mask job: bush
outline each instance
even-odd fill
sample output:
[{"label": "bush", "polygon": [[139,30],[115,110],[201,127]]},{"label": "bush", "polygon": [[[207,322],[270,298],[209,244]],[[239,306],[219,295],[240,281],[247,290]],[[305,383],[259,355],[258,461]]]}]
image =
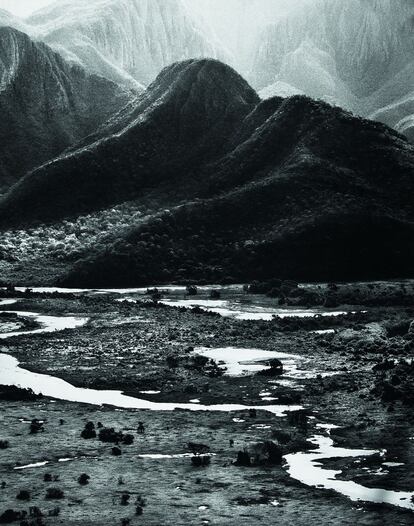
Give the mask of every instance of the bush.
[{"label": "bush", "polygon": [[30,492],[26,490],[21,490],[16,497],[16,499],[24,501],[29,501],[31,497]]},{"label": "bush", "polygon": [[9,446],[9,441],[5,440],[0,440],[0,450],[3,449],[3,450],[8,448]]},{"label": "bush", "polygon": [[197,286],[193,285],[190,285],[186,287],[186,289],[187,295],[192,296],[194,296],[198,294],[198,291]]},{"label": "bush", "polygon": [[129,504],[130,499],[130,495],[126,493],[123,493],[121,497],[121,505],[125,506]]},{"label": "bush", "polygon": [[78,479],[78,483],[81,485],[85,485],[89,484],[90,476],[84,473],[83,475],[82,473]]},{"label": "bush", "polygon": [[64,493],[61,489],[57,488],[48,488],[46,493],[46,497],[45,498],[49,500],[62,499],[64,498]]},{"label": "bush", "polygon": [[37,419],[33,419],[30,425],[30,434],[35,434],[39,432],[40,431],[44,432],[44,424]]},{"label": "bush", "polygon": [[277,465],[281,464],[283,457],[282,447],[271,441],[267,441],[265,442],[257,443],[250,446],[248,449],[246,447],[243,451],[239,451],[235,465],[247,467],[265,465]]},{"label": "bush", "polygon": [[18,511],[15,511],[11,509],[7,509],[0,517],[0,524],[8,524],[16,521],[22,518],[22,513]]},{"label": "bush", "polygon": [[103,442],[110,443],[118,443],[121,441],[122,437],[122,433],[116,432],[114,428],[102,428],[99,432],[99,440]]},{"label": "bush", "polygon": [[245,448],[243,451],[239,451],[237,455],[237,459],[235,463],[236,466],[249,467],[251,466],[251,461],[250,456],[247,450]]},{"label": "bush", "polygon": [[121,456],[122,454],[122,452],[120,448],[118,447],[113,447],[111,451],[112,455],[115,456]]},{"label": "bush", "polygon": [[81,437],[85,439],[89,439],[96,438],[96,435],[95,426],[93,422],[88,422],[85,426],[84,430],[81,433]]},{"label": "bush", "polygon": [[273,360],[269,360],[266,364],[266,365],[271,368],[260,371],[259,371],[258,375],[264,376],[268,376],[270,377],[282,375],[284,371],[283,363],[278,359],[271,359]]}]

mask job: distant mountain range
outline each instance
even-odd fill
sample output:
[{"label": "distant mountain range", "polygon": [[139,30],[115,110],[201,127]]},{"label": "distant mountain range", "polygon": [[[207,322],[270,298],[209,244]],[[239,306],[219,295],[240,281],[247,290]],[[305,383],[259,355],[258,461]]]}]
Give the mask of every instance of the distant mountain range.
[{"label": "distant mountain range", "polygon": [[262,97],[303,94],[336,104],[357,114],[383,122],[414,139],[414,3],[406,0],[292,0],[283,3],[277,0],[150,0],[92,0],[88,2],[67,0],[54,3],[22,21],[4,12],[0,13],[0,25],[10,25],[27,33],[37,40],[44,41],[65,58],[120,84],[139,91],[153,81],[162,68],[176,61],[192,58],[217,58],[231,65],[249,81]]},{"label": "distant mountain range", "polygon": [[383,122],[414,139],[414,2],[403,0],[314,0],[302,3],[301,8],[291,12],[274,23],[268,25],[262,30],[251,66],[250,80],[263,96],[301,93],[333,103],[364,116]]},{"label": "distant mountain range", "polygon": [[25,34],[9,27],[0,27],[0,158],[0,192],[4,191],[28,171],[61,153],[66,148],[95,130],[114,113],[122,108],[131,98],[131,94],[112,82],[87,72],[80,67],[68,63],[43,43],[33,41]]},{"label": "distant mountain range", "polygon": [[46,43],[68,60],[78,64],[94,73],[101,75],[121,85],[140,90],[154,80],[162,68],[178,60],[205,56],[225,58],[225,53],[221,54],[220,45],[213,32],[201,26],[190,14],[181,0],[91,0],[87,2],[74,0],[56,2],[42,9],[23,21],[16,18],[12,20],[4,14],[3,24],[15,25],[37,39]]}]

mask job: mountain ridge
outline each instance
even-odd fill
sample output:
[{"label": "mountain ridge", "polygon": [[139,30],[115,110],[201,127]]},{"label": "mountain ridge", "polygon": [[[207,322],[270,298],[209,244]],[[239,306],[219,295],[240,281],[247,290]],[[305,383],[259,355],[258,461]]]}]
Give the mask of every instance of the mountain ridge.
[{"label": "mountain ridge", "polygon": [[56,156],[69,146],[91,132],[114,112],[121,108],[130,99],[130,94],[106,79],[91,75],[78,66],[70,65],[43,43],[34,42],[28,35],[13,28],[4,26],[0,28],[0,109],[2,116],[0,127],[0,139],[2,146],[2,160],[0,170],[0,179],[2,188],[6,188],[15,182],[29,170]]},{"label": "mountain ridge", "polygon": [[28,174],[0,201],[0,220],[3,228],[37,224],[42,221],[54,223],[132,200],[137,205],[155,197],[161,213],[152,213],[119,235],[117,239],[84,254],[61,282],[75,286],[122,285],[129,286],[177,280],[224,281],[252,279],[254,271],[261,278],[283,277],[321,279],[324,274],[335,279],[348,278],[360,268],[361,275],[383,277],[392,272],[407,274],[414,260],[414,209],[411,197],[414,186],[414,148],[402,135],[380,123],[356,117],[340,108],[300,95],[262,100],[243,78],[231,68],[212,58],[179,62],[165,68],[147,90],[94,133],[60,157]]}]

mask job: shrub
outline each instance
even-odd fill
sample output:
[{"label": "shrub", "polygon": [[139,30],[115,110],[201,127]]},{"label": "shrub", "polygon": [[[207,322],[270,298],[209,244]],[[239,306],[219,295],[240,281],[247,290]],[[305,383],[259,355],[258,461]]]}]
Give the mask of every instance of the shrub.
[{"label": "shrub", "polygon": [[198,291],[197,286],[193,285],[190,285],[186,287],[186,289],[187,295],[192,296],[194,296],[198,294]]},{"label": "shrub", "polygon": [[84,430],[81,433],[81,437],[85,439],[89,439],[96,438],[96,435],[95,426],[93,422],[88,422],[85,426]]},{"label": "shrub", "polygon": [[265,369],[261,371],[259,371],[258,375],[264,376],[268,376],[270,377],[282,375],[284,371],[283,363],[278,359],[274,359],[270,360],[265,364],[269,366],[269,369]]},{"label": "shrub", "polygon": [[59,488],[48,488],[46,493],[46,497],[45,498],[49,500],[62,499],[64,498],[64,491]]},{"label": "shrub", "polygon": [[31,497],[30,492],[26,490],[21,490],[16,497],[16,499],[24,501],[29,501]]},{"label": "shrub", "polygon": [[9,446],[9,441],[5,440],[0,440],[0,449],[4,449],[3,450],[8,448]]},{"label": "shrub", "polygon": [[114,456],[118,456],[122,455],[122,452],[120,448],[118,447],[113,447],[111,451],[112,455]]},{"label": "shrub", "polygon": [[125,506],[129,504],[130,499],[130,495],[126,493],[123,493],[121,497],[121,505]]},{"label": "shrub", "polygon": [[37,419],[33,419],[30,425],[30,434],[35,434],[39,432],[40,431],[44,432],[44,424]]},{"label": "shrub", "polygon": [[265,465],[278,465],[282,462],[283,456],[282,447],[271,441],[267,441],[254,444],[249,447],[249,449],[245,448],[243,451],[239,451],[235,465],[247,467]]},{"label": "shrub", "polygon": [[247,450],[246,449],[242,451],[239,451],[237,455],[237,459],[235,463],[236,466],[249,467],[251,466],[251,461],[250,456]]},{"label": "shrub", "polygon": [[81,485],[85,485],[89,484],[90,476],[84,473],[83,475],[82,473],[78,479],[78,483]]},{"label": "shrub", "polygon": [[121,432],[117,432],[114,428],[102,428],[99,432],[99,440],[103,442],[109,443],[113,443],[117,444],[122,441],[123,436]]},{"label": "shrub", "polygon": [[22,516],[21,512],[15,511],[11,509],[7,509],[0,517],[0,524],[6,524],[14,522],[22,518]]}]

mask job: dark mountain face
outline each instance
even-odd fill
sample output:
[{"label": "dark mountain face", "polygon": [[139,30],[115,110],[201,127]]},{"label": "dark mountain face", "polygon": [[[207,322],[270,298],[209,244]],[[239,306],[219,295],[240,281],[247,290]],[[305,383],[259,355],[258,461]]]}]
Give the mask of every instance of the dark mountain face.
[{"label": "dark mountain face", "polygon": [[150,218],[120,237],[114,245],[101,247],[77,264],[63,282],[69,285],[96,286],[124,286],[173,281],[242,281],[255,278],[344,279],[409,275],[414,261],[414,211],[411,197],[414,183],[414,147],[401,136],[384,125],[354,117],[339,108],[301,96],[261,101],[247,83],[230,68],[214,60],[194,60],[175,64],[165,69],[135,104],[130,104],[66,155],[32,172],[13,188],[0,205],[4,224],[56,219],[145,195],[149,192],[177,194],[187,203]]},{"label": "dark mountain face", "polygon": [[99,77],[87,74],[81,67],[70,65],[44,44],[34,42],[25,34],[7,27],[0,27],[0,112],[1,116],[0,131],[1,156],[0,161],[0,191],[5,189],[15,182],[29,170],[56,156],[69,146],[94,130],[130,99],[130,94],[120,89],[113,83]]},{"label": "dark mountain face", "polygon": [[1,204],[1,211],[13,221],[53,220],[107,206],[134,198],[150,187],[164,185],[175,185],[184,179],[184,185],[204,165],[220,156],[229,137],[259,101],[258,96],[239,75],[230,68],[214,60],[194,60],[175,64],[165,69],[135,104],[130,105],[113,118],[107,124],[69,153],[27,175],[5,198]]}]

